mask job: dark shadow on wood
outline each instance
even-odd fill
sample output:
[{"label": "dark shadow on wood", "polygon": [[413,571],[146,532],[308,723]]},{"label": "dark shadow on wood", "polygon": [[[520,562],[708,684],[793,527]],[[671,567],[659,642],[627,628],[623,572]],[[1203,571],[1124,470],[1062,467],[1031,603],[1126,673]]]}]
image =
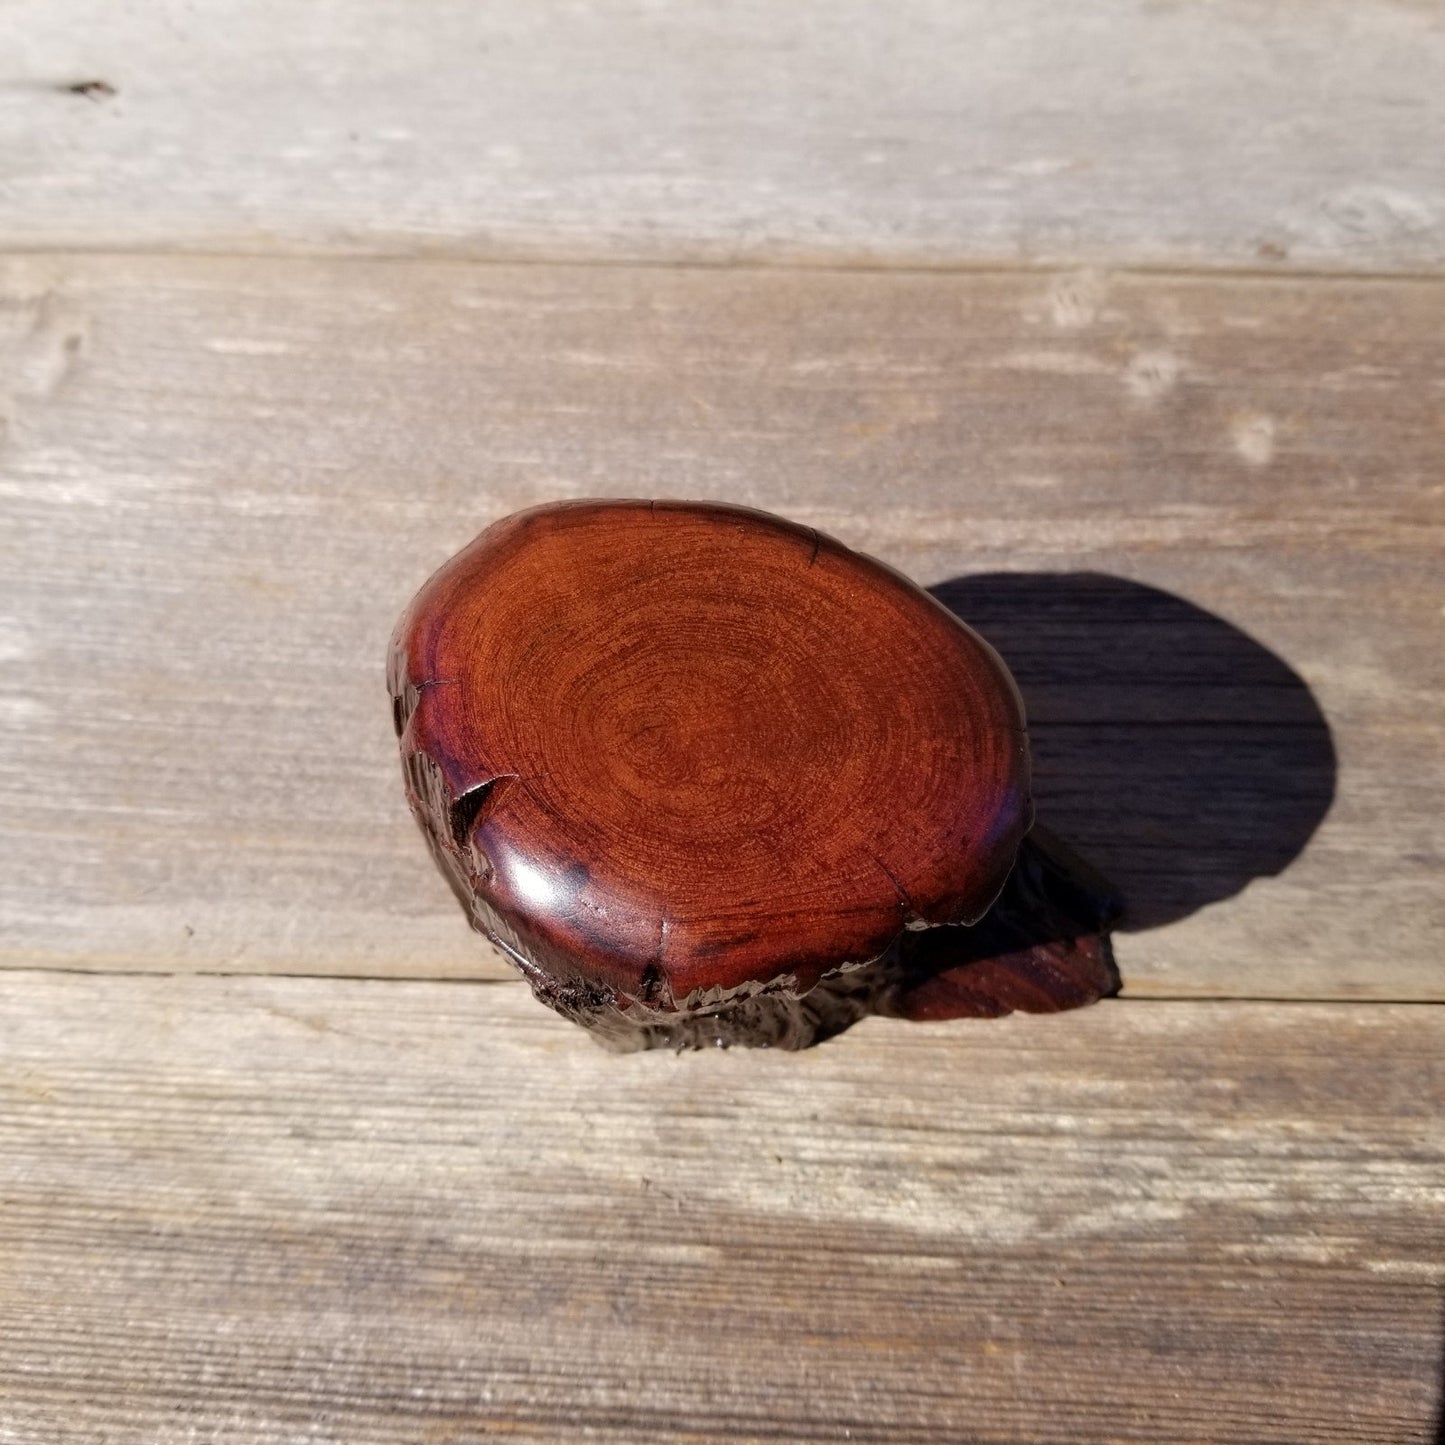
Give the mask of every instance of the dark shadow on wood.
[{"label": "dark shadow on wood", "polygon": [[1445,1445],[1445,1293],[1441,1295],[1441,1343],[1442,1357],[1440,1373],[1439,1397],[1437,1405],[1437,1413],[1434,1432],[1429,1438],[1433,1445]]},{"label": "dark shadow on wood", "polygon": [[993,573],[954,578],[932,589],[934,596],[993,643],[1015,674],[1027,704],[1038,815],[1118,888],[1124,902],[1121,929],[1143,931],[1237,894],[1254,878],[1280,873],[1300,852],[1330,808],[1335,789],[1336,757],[1329,727],[1307,684],[1278,656],[1230,623],[1166,591],[1104,574]]},{"label": "dark shadow on wood", "polygon": [[1020,847],[1017,861],[998,899],[984,918],[972,927],[941,927],[905,934],[898,943],[896,975],[874,1004],[875,1012],[922,1021],[1003,1016],[1012,1012],[1057,1012],[1082,1007],[1118,992],[1120,981],[1107,932],[1120,907],[1114,888],[1045,828],[1036,826]]}]

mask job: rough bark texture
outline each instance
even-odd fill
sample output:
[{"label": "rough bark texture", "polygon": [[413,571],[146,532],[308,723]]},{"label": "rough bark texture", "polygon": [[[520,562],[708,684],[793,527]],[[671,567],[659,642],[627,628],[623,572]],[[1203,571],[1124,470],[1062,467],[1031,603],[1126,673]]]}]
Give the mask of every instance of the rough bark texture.
[{"label": "rough bark texture", "polygon": [[[517,966],[538,999],[588,1030],[607,1049],[622,1053],[654,1048],[686,1049],[740,1045],[797,1050],[823,1042],[873,1014],[924,1022],[1001,1017],[1013,1012],[1052,1013],[1082,1007],[1118,992],[1119,979],[1106,929],[1118,912],[1118,901],[1107,884],[1041,827],[1021,842],[1016,864],[998,900],[979,923],[901,932],[879,959],[833,971],[803,994],[780,982],[721,1001],[700,1000],[694,1009],[665,1012],[627,1005],[598,991],[560,984],[496,932],[494,920],[477,923]],[[484,916],[472,899],[473,917]]]}]

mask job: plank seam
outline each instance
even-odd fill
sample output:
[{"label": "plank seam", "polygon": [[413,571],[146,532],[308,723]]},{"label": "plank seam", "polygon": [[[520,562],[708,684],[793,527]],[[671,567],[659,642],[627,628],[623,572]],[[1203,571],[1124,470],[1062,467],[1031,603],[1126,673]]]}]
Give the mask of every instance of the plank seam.
[{"label": "plank seam", "polygon": [[1118,262],[1086,257],[1037,261],[980,258],[851,260],[835,257],[807,257],[584,256],[562,253],[471,252],[464,248],[368,249],[255,249],[195,246],[133,246],[66,244],[9,246],[0,241],[0,260],[109,259],[161,259],[175,261],[233,261],[288,263],[429,264],[503,269],[520,267],[560,270],[645,270],[873,275],[1051,277],[1093,270],[1117,279],[1271,283],[1292,282],[1445,284],[1445,266],[1432,269],[1364,270],[1324,267],[1259,267],[1136,261]]}]

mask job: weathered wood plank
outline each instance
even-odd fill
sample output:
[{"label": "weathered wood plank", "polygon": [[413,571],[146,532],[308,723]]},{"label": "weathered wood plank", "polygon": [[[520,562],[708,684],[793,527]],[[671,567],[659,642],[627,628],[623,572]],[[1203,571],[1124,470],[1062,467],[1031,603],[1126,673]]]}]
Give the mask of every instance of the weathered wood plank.
[{"label": "weathered wood plank", "polygon": [[1445,1282],[1445,1008],[1118,1002],[1068,1017],[931,1028],[873,1020],[810,1054],[606,1055],[515,986],[11,974],[0,985],[0,1428],[18,1442],[413,1442],[419,1440],[1043,1441],[1426,1442],[1441,1382],[1441,1289]]},{"label": "weathered wood plank", "polygon": [[1107,0],[1069,11],[1045,0],[929,0],[661,5],[645,0],[591,4],[432,0],[422,16],[408,0],[371,0],[298,12],[283,0],[116,6],[104,0],[48,0],[45,5],[7,6],[6,66],[0,89],[0,230],[7,245],[462,251],[481,256],[843,259],[869,261],[1039,260],[1420,269],[1445,262],[1445,11],[1429,0],[1323,0],[1265,7],[1224,0]]},{"label": "weathered wood plank", "polygon": [[[1441,998],[1445,769],[1441,765],[1445,284],[1001,274],[941,275],[46,257],[0,268],[5,434],[0,461],[0,960],[12,966],[443,975],[503,968],[466,929],[405,816],[380,668],[392,621],[425,574],[490,519],[532,501],[587,494],[694,496],[776,509],[894,563],[942,592],[1001,645],[1030,702],[1042,815],[1118,876],[1136,913],[1118,951],[1130,991],[1261,996]],[[1115,578],[1099,584],[1055,575],[1083,569]]]}]

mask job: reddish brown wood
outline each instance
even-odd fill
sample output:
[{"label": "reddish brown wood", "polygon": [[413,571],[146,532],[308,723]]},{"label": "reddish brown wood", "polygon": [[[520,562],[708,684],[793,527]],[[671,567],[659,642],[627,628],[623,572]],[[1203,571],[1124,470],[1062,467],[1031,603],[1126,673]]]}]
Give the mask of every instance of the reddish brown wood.
[{"label": "reddish brown wood", "polygon": [[495,524],[427,582],[396,628],[389,669],[410,803],[474,924],[502,945],[546,1002],[621,1042],[807,1042],[867,1010],[884,980],[875,963],[902,959],[904,931],[976,923],[999,895],[1032,818],[1027,742],[1020,699],[1006,668],[985,642],[906,578],[818,533],[757,511],[710,504],[594,500],[533,508]]},{"label": "reddish brown wood", "polygon": [[897,965],[872,1002],[872,1011],[922,1021],[1001,1016],[1011,1012],[1046,1013],[1081,1007],[1118,990],[1119,980],[1106,930],[1122,909],[1112,887],[1049,831],[1036,826],[1021,845],[1017,861],[998,900],[976,927],[933,929],[904,938]]}]

